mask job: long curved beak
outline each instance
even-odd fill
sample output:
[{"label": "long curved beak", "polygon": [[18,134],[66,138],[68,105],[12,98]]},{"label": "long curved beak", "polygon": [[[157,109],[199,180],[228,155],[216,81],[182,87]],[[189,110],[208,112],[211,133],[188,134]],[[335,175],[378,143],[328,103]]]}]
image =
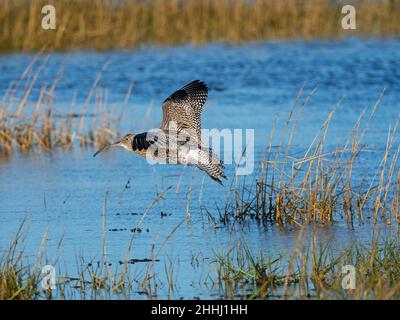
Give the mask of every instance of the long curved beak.
[{"label": "long curved beak", "polygon": [[95,157],[100,153],[112,147],[115,147],[120,145],[121,141],[117,141],[117,142],[107,145],[101,148],[96,152],[94,153],[93,157]]}]

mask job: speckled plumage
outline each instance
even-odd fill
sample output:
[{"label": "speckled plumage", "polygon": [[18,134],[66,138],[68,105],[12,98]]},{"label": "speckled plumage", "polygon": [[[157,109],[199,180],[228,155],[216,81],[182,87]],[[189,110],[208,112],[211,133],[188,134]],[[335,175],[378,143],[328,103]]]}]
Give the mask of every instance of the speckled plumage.
[{"label": "speckled plumage", "polygon": [[[169,151],[175,147],[165,148],[165,153],[166,159],[162,159],[168,163],[174,162],[175,158],[177,163],[187,165],[195,165],[201,170],[206,172],[211,178],[220,183],[220,178],[226,178],[222,161],[212,152],[211,148],[203,147],[201,143],[201,116],[208,94],[208,89],[206,84],[198,79],[183,86],[168,97],[163,104],[163,118],[160,129],[166,133],[167,141],[163,142],[171,145],[169,135],[177,133],[173,130],[171,133],[171,124],[178,134],[186,133],[190,141],[180,141],[176,142],[177,154],[170,158]],[[153,144],[154,135],[148,139],[147,145],[149,146]],[[158,147],[164,150],[164,146],[159,142]]]},{"label": "speckled plumage", "polygon": [[163,109],[163,118],[161,126],[161,130],[169,130],[171,122],[178,125],[178,131],[186,129],[194,130],[196,134],[195,138],[200,142],[201,140],[201,115],[206,100],[208,96],[208,89],[206,83],[196,80],[187,84],[180,89],[176,91],[165,100],[162,107]]}]

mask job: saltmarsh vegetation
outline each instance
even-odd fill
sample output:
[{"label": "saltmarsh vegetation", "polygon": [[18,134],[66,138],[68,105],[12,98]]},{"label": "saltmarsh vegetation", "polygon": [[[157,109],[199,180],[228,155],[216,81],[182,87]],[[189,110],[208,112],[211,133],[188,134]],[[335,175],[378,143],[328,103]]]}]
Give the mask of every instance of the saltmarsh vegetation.
[{"label": "saltmarsh vegetation", "polygon": [[[398,36],[400,32],[400,0],[371,1],[357,0],[351,2],[357,9],[357,30],[343,30],[340,23],[343,16],[341,10],[346,1],[317,0],[310,1],[294,0],[173,0],[168,1],[156,0],[129,0],[125,1],[111,0],[51,0],[5,0],[0,2],[0,52],[19,51],[62,50],[88,48],[102,50],[129,48],[136,48],[142,45],[171,45],[188,43],[200,44],[212,41],[219,41],[236,43],[269,39],[290,39],[335,38],[347,36],[380,36],[385,37]],[[49,4],[55,5],[57,15],[57,30],[45,30],[41,28],[42,7]]]},{"label": "saltmarsh vegetation", "polygon": [[[303,96],[303,89],[301,89],[294,103],[287,120],[279,134],[277,146],[271,146],[275,131],[273,127],[265,155],[261,158],[255,178],[251,181],[241,180],[235,177],[230,188],[230,196],[223,206],[219,206],[217,215],[220,222],[227,223],[233,220],[241,221],[251,219],[283,225],[287,224],[300,225],[311,223],[327,223],[343,219],[351,225],[356,221],[362,222],[383,223],[388,225],[397,224],[400,220],[399,208],[400,202],[400,171],[398,165],[400,146],[398,135],[399,117],[387,125],[387,138],[377,146],[369,148],[366,136],[371,122],[381,103],[383,92],[375,104],[363,110],[350,132],[343,132],[343,139],[334,147],[327,147],[328,130],[340,102],[329,113],[309,146],[302,150],[296,149],[293,142],[302,113],[313,93]],[[374,155],[366,161],[370,153]]]},{"label": "saltmarsh vegetation", "polygon": [[[302,226],[298,231],[295,243],[282,252],[267,253],[250,249],[242,239],[238,241],[224,250],[216,250],[211,262],[203,267],[211,269],[205,278],[198,279],[203,289],[221,298],[234,299],[400,299],[400,249],[398,238],[386,238],[378,234],[372,235],[368,243],[354,242],[340,248],[329,242],[322,242],[311,232]],[[127,299],[143,297],[153,298],[178,298],[175,287],[180,285],[179,278],[174,277],[176,265],[170,261],[165,263],[165,275],[155,271],[154,266],[160,251],[170,236],[166,238],[157,251],[152,245],[146,265],[131,264],[128,260],[130,249],[127,253],[127,260],[116,264],[111,264],[107,257],[105,242],[100,260],[88,260],[80,256],[76,258],[76,271],[72,275],[57,269],[59,252],[54,259],[50,260],[46,257],[46,247],[47,235],[44,236],[37,254],[31,260],[24,255],[23,247],[27,231],[26,225],[21,224],[16,236],[11,242],[9,249],[0,252],[0,299]],[[50,290],[43,287],[44,275],[41,268],[48,263],[56,267],[55,289]],[[178,229],[178,225],[172,230],[171,235]],[[57,251],[61,249],[61,238]]]},{"label": "saltmarsh vegetation", "polygon": [[[225,252],[217,252],[213,263],[216,273],[215,283],[218,289],[225,298],[231,299],[241,297],[252,299],[376,299],[400,299],[400,248],[397,238],[389,240],[379,236],[373,236],[368,244],[356,242],[341,249],[336,248],[330,243],[322,243],[315,237],[307,237],[304,228],[298,234],[295,244],[289,253],[282,252],[271,254],[267,256],[261,252],[255,253],[246,246],[245,242],[239,242]],[[353,276],[352,281],[348,276]]]},{"label": "saltmarsh vegetation", "polygon": [[[400,147],[398,132],[400,115],[387,125],[386,139],[373,147],[368,145],[368,131],[384,97],[383,91],[376,103],[364,109],[349,132],[343,132],[341,141],[336,145],[328,144],[329,127],[333,125],[333,120],[341,101],[328,114],[308,147],[300,150],[294,143],[301,116],[314,91],[305,96],[301,87],[286,121],[275,140],[276,128],[272,128],[266,152],[261,158],[254,178],[246,181],[234,176],[227,200],[215,210],[206,210],[212,222],[233,227],[252,221],[265,225],[273,224],[285,228],[297,229],[297,239],[291,250],[266,254],[262,251],[256,252],[248,247],[245,239],[229,246],[227,250],[216,252],[213,265],[216,275],[215,284],[221,295],[229,299],[241,297],[252,299],[400,299],[400,272],[399,265],[400,253],[398,234],[393,237],[381,236],[377,230],[388,228],[397,233],[400,219],[399,210],[399,194],[400,173],[398,162]],[[309,230],[322,225],[329,225],[339,221],[347,223],[351,229],[356,224],[366,225],[371,231],[371,236],[367,242],[355,241],[339,248],[337,244],[321,241],[317,235]],[[354,288],[348,290],[343,281],[348,266],[354,270],[356,279]],[[273,141],[280,141],[274,146]]]}]

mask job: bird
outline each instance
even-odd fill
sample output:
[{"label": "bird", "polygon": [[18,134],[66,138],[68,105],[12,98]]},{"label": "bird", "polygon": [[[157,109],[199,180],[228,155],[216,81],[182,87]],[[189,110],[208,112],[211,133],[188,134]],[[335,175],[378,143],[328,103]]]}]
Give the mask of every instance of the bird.
[{"label": "bird", "polygon": [[201,139],[201,115],[208,96],[208,87],[203,81],[195,80],[177,90],[164,100],[162,106],[163,116],[160,128],[155,128],[148,131],[136,134],[134,133],[128,133],[120,140],[111,144],[106,145],[98,150],[93,156],[95,156],[111,147],[121,147],[129,151],[160,163],[175,164],[194,166],[208,174],[210,178],[222,185],[222,179],[227,179],[224,170],[225,168],[223,163],[210,147],[203,145]]}]

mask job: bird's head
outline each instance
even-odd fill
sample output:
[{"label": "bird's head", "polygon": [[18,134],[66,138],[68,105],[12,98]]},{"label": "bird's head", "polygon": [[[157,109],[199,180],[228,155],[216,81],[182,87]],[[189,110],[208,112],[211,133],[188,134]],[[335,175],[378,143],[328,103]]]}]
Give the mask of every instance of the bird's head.
[{"label": "bird's head", "polygon": [[121,140],[105,146],[98,150],[93,156],[94,157],[100,153],[110,148],[111,147],[122,147],[130,151],[132,150],[132,142],[134,135],[135,134],[126,134]]}]

